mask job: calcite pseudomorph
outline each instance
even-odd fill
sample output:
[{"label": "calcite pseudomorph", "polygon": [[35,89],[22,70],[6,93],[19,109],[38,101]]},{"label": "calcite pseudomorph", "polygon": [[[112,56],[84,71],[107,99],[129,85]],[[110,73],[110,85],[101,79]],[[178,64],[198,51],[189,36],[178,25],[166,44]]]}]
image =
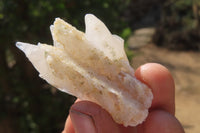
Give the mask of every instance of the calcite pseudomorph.
[{"label": "calcite pseudomorph", "polygon": [[40,77],[47,81],[47,82],[60,90],[75,96],[83,100],[88,100],[98,104],[110,113],[112,117],[116,122],[125,126],[136,126],[144,121],[148,114],[148,109],[151,105],[153,97],[151,90],[144,84],[135,78],[134,71],[131,67],[124,51],[124,43],[123,39],[116,35],[112,35],[103,22],[102,22],[92,14],[87,14],[85,17],[86,29],[85,33],[79,31],[74,27],[59,18],[56,18],[54,24],[50,26],[50,29],[53,37],[54,45],[50,45],[38,43],[38,45],[29,44],[27,43],[17,42],[16,46],[23,51],[34,66],[40,73]]}]

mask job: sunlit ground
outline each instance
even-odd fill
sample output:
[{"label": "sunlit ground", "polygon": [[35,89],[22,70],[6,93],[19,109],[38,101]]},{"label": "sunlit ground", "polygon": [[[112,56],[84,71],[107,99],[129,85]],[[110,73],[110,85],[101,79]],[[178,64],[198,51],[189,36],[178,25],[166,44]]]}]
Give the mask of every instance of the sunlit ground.
[{"label": "sunlit ground", "polygon": [[136,68],[142,64],[149,62],[156,62],[161,64],[168,68],[169,70],[172,74],[174,78],[176,86],[176,115],[179,120],[182,124],[184,128],[186,133],[199,133],[200,129],[199,122],[200,124],[200,114],[199,116],[200,108],[200,57],[200,53],[189,51],[191,52],[181,51],[174,51],[168,50],[165,48],[159,48],[154,45],[150,44],[136,50],[133,50],[135,56],[132,60],[132,64],[134,68]]}]

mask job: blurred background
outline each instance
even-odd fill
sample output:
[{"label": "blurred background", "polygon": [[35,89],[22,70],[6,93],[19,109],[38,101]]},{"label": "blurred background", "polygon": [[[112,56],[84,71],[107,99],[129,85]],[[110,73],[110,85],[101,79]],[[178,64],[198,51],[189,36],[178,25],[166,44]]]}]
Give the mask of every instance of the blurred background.
[{"label": "blurred background", "polygon": [[130,62],[134,68],[148,62],[157,62],[167,67],[174,77],[176,85],[176,116],[181,122],[184,128],[187,133],[199,133],[200,129],[200,117],[198,114],[200,111],[200,51],[200,0],[118,0],[36,0],[32,1],[28,0],[0,0],[0,133],[40,133],[44,132],[53,133],[62,131],[69,109],[75,98],[67,94],[62,93],[46,83],[45,81],[38,77],[38,73],[22,52],[15,47],[15,41],[27,42],[35,44],[39,42],[52,44],[52,40],[49,27],[53,22],[55,17],[59,17],[70,23],[80,30],[84,31],[84,15],[87,13],[92,13],[102,20],[106,24],[113,34],[119,35],[125,39],[125,49]]}]

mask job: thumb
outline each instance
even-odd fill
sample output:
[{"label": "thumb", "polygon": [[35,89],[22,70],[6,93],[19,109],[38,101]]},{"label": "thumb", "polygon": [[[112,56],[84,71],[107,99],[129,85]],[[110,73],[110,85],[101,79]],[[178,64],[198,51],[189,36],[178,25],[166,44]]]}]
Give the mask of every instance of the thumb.
[{"label": "thumb", "polygon": [[72,124],[73,127],[76,133],[112,133],[110,132],[119,133],[120,131],[120,126],[114,122],[110,115],[103,109],[98,105],[88,101],[79,101],[72,105],[71,109],[70,110],[70,116]]}]

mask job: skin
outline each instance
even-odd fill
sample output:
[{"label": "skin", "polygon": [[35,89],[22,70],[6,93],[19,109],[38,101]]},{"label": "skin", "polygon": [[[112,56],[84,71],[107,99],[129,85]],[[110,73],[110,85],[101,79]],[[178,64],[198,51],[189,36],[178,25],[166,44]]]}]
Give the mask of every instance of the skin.
[{"label": "skin", "polygon": [[154,97],[151,108],[149,110],[149,114],[146,120],[141,124],[135,127],[125,127],[114,122],[110,115],[103,109],[98,105],[94,103],[87,101],[83,101],[77,100],[72,106],[69,113],[64,129],[62,133],[184,133],[183,128],[180,123],[175,117],[175,88],[174,81],[170,73],[166,68],[159,64],[153,63],[148,63],[138,68],[135,72],[135,76],[142,82],[148,85],[152,90]]}]

